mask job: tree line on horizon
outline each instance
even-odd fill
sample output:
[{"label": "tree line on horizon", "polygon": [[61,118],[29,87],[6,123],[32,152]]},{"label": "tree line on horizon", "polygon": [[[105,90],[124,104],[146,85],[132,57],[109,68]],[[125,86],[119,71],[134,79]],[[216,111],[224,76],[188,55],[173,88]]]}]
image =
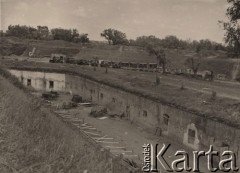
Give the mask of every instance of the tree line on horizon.
[{"label": "tree line on horizon", "polygon": [[88,37],[88,34],[84,33],[81,33],[81,35],[77,29],[69,29],[57,28],[49,29],[48,26],[37,26],[37,28],[31,27],[32,26],[20,25],[9,25],[8,28],[5,33],[2,30],[1,32],[1,36],[12,36],[24,39],[28,39],[45,40],[62,40],[77,43],[89,43],[90,41]]},{"label": "tree line on horizon", "polygon": [[[219,43],[214,42],[208,39],[198,41],[194,40],[184,40],[180,39],[173,35],[167,36],[165,38],[161,39],[153,35],[147,36],[140,36],[135,39],[129,39],[128,41],[126,34],[118,30],[109,28],[104,30],[100,35],[100,36],[105,38],[108,42],[109,45],[119,45],[136,46],[146,48],[150,45],[158,46],[163,48],[172,49],[191,49],[197,52],[201,50],[226,50],[226,47]],[[89,43],[90,41],[87,33],[80,34],[77,29],[70,29],[56,28],[50,29],[46,26],[38,26],[35,28],[30,26],[22,25],[9,25],[5,33],[1,32],[1,36],[12,36],[25,39],[49,40],[62,40],[77,43]]]},{"label": "tree line on horizon", "polygon": [[201,50],[226,50],[225,46],[219,43],[212,41],[208,39],[203,39],[199,41],[195,40],[184,40],[180,39],[173,35],[166,36],[166,37],[162,39],[157,37],[153,35],[147,36],[142,36],[138,37],[134,40],[135,39],[129,39],[128,41],[126,34],[118,30],[109,28],[110,29],[105,29],[101,34],[101,36],[105,38],[111,46],[112,45],[120,45],[118,44],[124,45],[137,46],[146,48],[150,45],[158,46],[163,48],[172,49],[193,49],[197,51],[195,52],[199,52]]}]

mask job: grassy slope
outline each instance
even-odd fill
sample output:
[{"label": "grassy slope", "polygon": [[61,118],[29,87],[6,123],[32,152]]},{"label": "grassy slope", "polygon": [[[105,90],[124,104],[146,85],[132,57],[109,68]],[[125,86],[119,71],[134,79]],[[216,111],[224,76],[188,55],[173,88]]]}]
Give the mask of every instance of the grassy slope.
[{"label": "grassy slope", "polygon": [[27,46],[26,41],[24,40],[22,40],[22,43],[20,39],[9,37],[11,38],[0,37],[0,55],[10,55],[12,54],[16,55],[20,55],[18,56],[22,55],[25,50],[26,50]]},{"label": "grassy slope", "polygon": [[[20,83],[17,82],[15,78],[10,77],[4,71],[0,70],[0,149],[0,172],[8,173],[12,172],[37,173],[53,173],[57,172],[68,173],[82,172],[87,169],[90,172],[111,172],[111,165],[109,160],[108,153],[101,152],[99,148],[97,148],[83,136],[81,135],[75,130],[68,127],[58,119],[47,109],[41,106],[39,101],[28,94],[23,92],[24,88],[20,89],[15,87],[14,85],[22,87]],[[8,80],[7,80],[1,76],[2,75],[8,76]],[[121,172],[122,168],[115,172]]]},{"label": "grassy slope", "polygon": [[[121,46],[110,46],[106,44],[102,43],[92,43],[84,46],[79,44],[64,41],[56,40],[52,41],[36,40],[23,40],[12,37],[8,38],[2,38],[2,43],[0,43],[0,49],[3,55],[9,55],[12,53],[14,54],[28,56],[28,52],[32,50],[34,46],[36,48],[35,57],[43,57],[52,53],[62,53],[74,58],[81,59],[85,59],[92,60],[94,56],[100,59],[112,61],[133,62],[152,63],[156,62],[156,58],[154,56],[150,56],[146,51],[141,48],[137,47]],[[202,61],[201,60],[200,70],[210,70],[214,71],[214,74],[226,74],[229,79],[233,78],[231,77],[233,69],[235,63],[230,59],[226,59],[227,55],[223,52],[219,51],[204,51]],[[196,57],[196,53],[192,51],[188,50],[166,50],[166,56],[168,61],[167,66],[173,69],[178,68],[183,68],[181,69],[190,68],[185,66],[186,59],[192,57]]]},{"label": "grassy slope", "polygon": [[[23,63],[19,62],[15,62],[15,64],[8,66],[18,67],[19,69],[38,70],[42,70],[52,72],[63,72],[78,75],[115,87],[135,94],[140,95],[165,104],[198,114],[202,116],[206,116],[210,118],[216,118],[220,121],[224,121],[226,123],[240,127],[240,117],[231,115],[235,109],[231,110],[231,105],[237,105],[240,103],[234,100],[228,99],[217,98],[216,100],[212,100],[210,95],[190,90],[180,90],[180,83],[179,87],[175,87],[163,84],[156,86],[154,80],[155,76],[154,75],[150,78],[146,79],[146,78],[143,79],[139,76],[131,75],[131,72],[122,70],[120,71],[113,70],[107,74],[105,74],[105,68],[100,68],[96,71],[89,67],[79,68],[75,68],[80,66],[70,65],[50,64],[26,62]],[[202,101],[207,101],[207,104],[206,104]]]},{"label": "grassy slope", "polygon": [[69,56],[73,56],[79,52],[79,49],[78,49],[80,45],[64,41],[56,40],[52,41],[34,40],[21,39],[13,37],[1,37],[0,46],[0,51],[2,55],[19,55],[28,56],[28,52],[33,50],[33,47],[37,48],[36,49],[35,56],[40,57],[47,56],[45,55],[50,55],[53,53],[61,53],[65,54]]}]

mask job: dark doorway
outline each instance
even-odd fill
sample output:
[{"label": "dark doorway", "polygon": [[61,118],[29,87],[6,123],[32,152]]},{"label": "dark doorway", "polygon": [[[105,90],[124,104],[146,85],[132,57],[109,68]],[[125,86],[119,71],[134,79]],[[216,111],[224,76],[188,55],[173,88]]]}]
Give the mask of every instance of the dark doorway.
[{"label": "dark doorway", "polygon": [[31,86],[31,79],[27,79],[27,86]]},{"label": "dark doorway", "polygon": [[147,111],[145,110],[143,110],[143,117],[147,117],[148,115]]},{"label": "dark doorway", "polygon": [[54,88],[54,81],[49,81],[49,88],[52,89]]}]

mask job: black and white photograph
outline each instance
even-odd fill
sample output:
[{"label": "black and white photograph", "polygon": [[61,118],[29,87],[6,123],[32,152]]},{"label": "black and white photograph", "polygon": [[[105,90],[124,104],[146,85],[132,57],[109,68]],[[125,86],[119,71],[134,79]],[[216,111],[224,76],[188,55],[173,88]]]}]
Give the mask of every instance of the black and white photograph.
[{"label": "black and white photograph", "polygon": [[240,173],[240,0],[0,0],[0,173],[142,173],[146,172],[171,173],[202,173],[223,172]]}]

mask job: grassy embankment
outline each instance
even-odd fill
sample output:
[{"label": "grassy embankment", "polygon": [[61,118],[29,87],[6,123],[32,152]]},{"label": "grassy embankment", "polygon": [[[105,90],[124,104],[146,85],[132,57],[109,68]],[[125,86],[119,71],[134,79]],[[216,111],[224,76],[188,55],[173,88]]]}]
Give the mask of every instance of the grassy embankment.
[{"label": "grassy embankment", "polygon": [[[11,37],[2,37],[0,44],[0,51],[2,55],[17,55],[28,56],[29,51],[32,51],[35,46],[36,50],[34,56],[41,58],[45,56],[49,56],[53,53],[61,53],[79,59],[83,59],[92,60],[94,56],[100,58],[98,59],[113,61],[131,62],[146,63],[152,63],[156,62],[156,58],[154,56],[150,56],[143,48],[131,46],[110,46],[104,43],[99,43],[93,42],[87,45],[83,45],[57,40],[51,40],[47,41],[43,40],[30,40],[22,39]],[[221,51],[202,51],[203,56],[201,61],[200,70],[210,70],[214,71],[214,74],[226,74],[228,79],[232,79],[232,72],[236,63],[227,57],[226,53]],[[184,69],[188,68],[185,63],[186,59],[193,57],[197,57],[196,52],[189,50],[181,50],[169,49],[165,51],[168,62],[166,66],[172,69],[179,68]]]},{"label": "grassy embankment", "polygon": [[112,157],[108,151],[103,150],[76,129],[70,128],[53,114],[54,113],[44,107],[42,103],[36,98],[29,94],[29,92],[18,80],[0,67],[0,172],[8,173],[12,172],[17,173],[57,173],[78,173],[87,170],[90,172],[102,173],[113,172],[128,172],[120,160],[116,159],[112,161]]},{"label": "grassy embankment", "polygon": [[[93,45],[88,45],[84,47],[79,47],[79,53],[72,56],[77,59],[81,59],[92,60],[94,56],[102,60],[115,61],[141,63],[157,63],[155,56],[149,56],[148,52],[142,48],[129,46],[111,46],[103,44],[95,44]],[[206,51],[200,61],[199,71],[208,70],[213,71],[215,75],[220,74],[226,74],[227,79],[232,79],[232,72],[234,69],[234,65],[236,62],[226,56],[225,52],[217,51],[208,52]],[[174,69],[186,69],[191,67],[186,65],[186,60],[189,58],[194,58],[198,56],[194,51],[188,50],[180,50],[168,49],[165,50],[167,59],[167,68]],[[240,74],[240,68],[239,70],[239,76]]]},{"label": "grassy embankment", "polygon": [[51,41],[37,40],[21,39],[13,37],[1,37],[0,46],[0,55],[5,56],[17,55],[18,56],[28,56],[28,53],[33,50],[34,47],[35,49],[34,57],[38,57],[41,58],[45,56],[49,56],[53,53],[58,53],[65,54],[68,56],[72,56],[78,53],[79,53],[79,49],[80,45],[64,41],[57,40]]}]

